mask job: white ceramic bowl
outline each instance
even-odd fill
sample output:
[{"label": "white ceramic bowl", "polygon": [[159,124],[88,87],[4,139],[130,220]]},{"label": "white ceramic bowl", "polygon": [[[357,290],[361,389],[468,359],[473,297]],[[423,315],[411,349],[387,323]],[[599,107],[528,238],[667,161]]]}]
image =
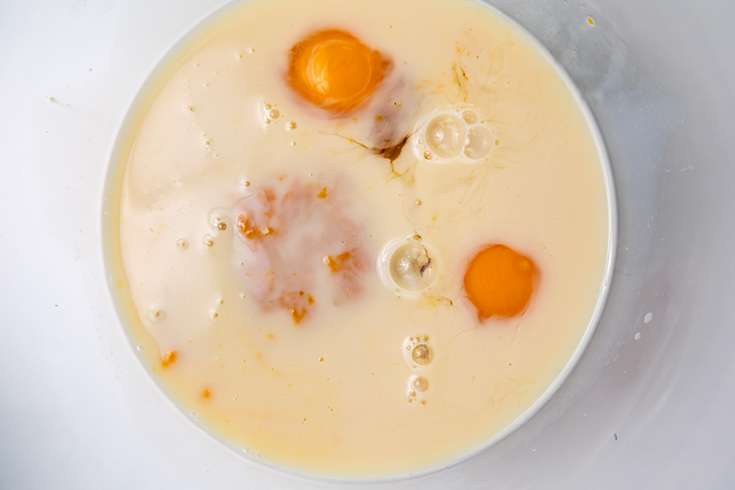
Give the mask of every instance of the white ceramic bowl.
[{"label": "white ceramic bowl", "polygon": [[[735,200],[735,63],[730,52],[735,43],[735,3],[719,2],[604,0],[493,0],[494,4],[538,37],[571,75],[597,119],[611,158],[618,200],[618,246],[614,280],[602,319],[582,359],[564,385],[537,415],[503,441],[469,460],[436,473],[381,485],[387,488],[496,488],[511,489],[730,488],[735,480],[735,425],[731,416],[735,402],[735,300],[734,224]],[[217,0],[54,2],[40,0],[2,5],[0,12],[0,136],[2,159],[0,186],[0,324],[4,335],[0,344],[0,488],[339,488],[341,484],[298,479],[249,462],[206,435],[176,410],[147,376],[128,345],[108,297],[101,252],[100,219],[103,183],[111,145],[127,108],[149,72],[184,33],[225,2]]]}]

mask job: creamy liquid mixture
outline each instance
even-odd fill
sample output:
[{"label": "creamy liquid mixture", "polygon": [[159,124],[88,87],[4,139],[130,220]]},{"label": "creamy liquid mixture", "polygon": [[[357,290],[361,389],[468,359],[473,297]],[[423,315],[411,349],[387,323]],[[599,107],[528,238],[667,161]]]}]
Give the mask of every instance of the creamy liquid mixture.
[{"label": "creamy liquid mixture", "polygon": [[[270,463],[309,473],[346,477],[377,477],[420,471],[452,461],[484,445],[528,411],[564,370],[588,329],[604,286],[611,226],[601,153],[578,101],[554,67],[524,34],[496,13],[476,3],[433,0],[315,1],[256,1],[229,10],[181,45],[149,84],[123,133],[110,179],[107,214],[110,275],[128,331],[156,379],[185,411],[226,442]],[[373,93],[353,111],[333,112],[307,101],[288,83],[289,57],[295,44],[326,28],[348,32],[382,57],[388,69]],[[463,287],[463,277],[472,257],[490,244],[503,244],[531,259],[537,270],[532,298],[522,314],[482,319]],[[404,278],[393,254],[418,249],[421,256]],[[437,127],[462,137],[431,143],[431,131]]]}]

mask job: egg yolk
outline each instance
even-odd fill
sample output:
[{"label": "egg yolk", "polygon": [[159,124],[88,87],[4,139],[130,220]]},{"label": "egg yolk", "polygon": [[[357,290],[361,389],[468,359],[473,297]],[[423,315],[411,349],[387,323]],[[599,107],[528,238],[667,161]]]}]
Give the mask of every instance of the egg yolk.
[{"label": "egg yolk", "polygon": [[505,317],[515,316],[525,311],[533,292],[536,267],[532,260],[504,245],[496,244],[489,246],[478,253],[471,261],[466,271],[464,279],[464,287],[469,299],[478,311],[478,316],[483,319],[494,316]]},{"label": "egg yolk", "polygon": [[376,51],[372,50],[351,34],[340,30],[326,30],[317,32],[292,47],[288,77],[289,84],[301,97],[315,105],[336,114],[342,114],[352,111],[369,97],[383,79],[390,64]]}]

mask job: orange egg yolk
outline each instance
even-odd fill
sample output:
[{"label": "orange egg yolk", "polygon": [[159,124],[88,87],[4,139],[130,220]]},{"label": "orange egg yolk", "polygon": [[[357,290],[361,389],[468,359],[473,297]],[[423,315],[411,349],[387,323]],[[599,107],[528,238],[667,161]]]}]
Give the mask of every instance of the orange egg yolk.
[{"label": "orange egg yolk", "polygon": [[350,112],[356,108],[372,94],[383,79],[390,64],[376,51],[372,50],[351,34],[340,30],[326,30],[317,32],[293,46],[291,51],[288,81],[291,87],[304,99],[317,106],[336,114],[342,114]]},{"label": "orange egg yolk", "polygon": [[469,299],[478,311],[478,316],[483,319],[494,316],[503,317],[510,317],[515,316],[525,311],[533,293],[536,273],[536,267],[532,260],[504,245],[494,243],[481,251],[473,258],[468,267],[464,279],[464,287]]}]

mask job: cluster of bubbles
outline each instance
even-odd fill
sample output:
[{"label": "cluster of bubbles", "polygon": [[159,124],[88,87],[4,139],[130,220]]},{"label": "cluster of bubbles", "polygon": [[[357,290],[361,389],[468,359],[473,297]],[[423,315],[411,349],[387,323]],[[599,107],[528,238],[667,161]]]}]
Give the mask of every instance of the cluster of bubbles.
[{"label": "cluster of bubbles", "polygon": [[[434,357],[434,352],[428,335],[421,335],[406,338],[403,343],[403,350],[405,359],[409,366],[414,369],[420,369],[424,368],[430,364]],[[429,388],[429,380],[424,376],[416,374],[409,376],[407,384],[407,399],[409,403],[419,402],[422,406],[427,404],[424,395]]]},{"label": "cluster of bubbles", "polygon": [[420,160],[435,163],[450,163],[460,161],[467,163],[474,163],[486,157],[490,152],[495,142],[492,131],[483,123],[478,112],[475,108],[465,105],[458,105],[433,113],[428,117],[419,122],[418,137],[415,142],[414,151]]},{"label": "cluster of bubbles", "polygon": [[[466,104],[456,104],[433,112],[418,122],[416,136],[412,137],[413,149],[420,161],[442,164],[457,163],[477,163],[489,155],[494,145],[498,144],[492,132],[486,125],[477,108]],[[384,284],[395,291],[398,297],[409,296],[416,296],[430,287],[438,275],[437,256],[418,234],[405,238],[399,238],[389,241],[383,248],[378,257],[378,273]],[[421,205],[422,201],[417,199],[416,204]]]},{"label": "cluster of bubbles", "polygon": [[[210,232],[203,234],[201,241],[201,245],[204,250],[209,250],[215,247],[217,238],[222,234],[228,231],[232,226],[232,221],[227,212],[222,210],[215,210],[210,215],[208,220],[209,222]],[[186,238],[182,237],[176,240],[174,245],[176,249],[185,250],[189,248],[190,243]]]},{"label": "cluster of bubbles", "polygon": [[273,121],[277,121],[281,116],[281,112],[274,106],[276,105],[267,102],[263,102],[260,106],[260,111],[262,119],[264,124],[269,124]]},{"label": "cluster of bubbles", "polygon": [[[202,236],[201,246],[206,251],[212,250],[216,245],[216,241],[224,234],[230,233],[233,226],[229,211],[222,209],[215,209],[209,214],[208,218],[209,232]],[[166,312],[160,308],[151,308],[147,313],[147,319],[152,323],[161,323],[166,317]],[[216,320],[220,315],[219,311],[220,306],[224,304],[224,299],[218,298],[216,302],[216,306],[209,312],[208,316],[209,320]],[[174,245],[176,249],[184,251],[188,249],[190,245],[188,240],[182,237],[177,239]],[[244,299],[245,293],[239,295]]]},{"label": "cluster of bubbles", "polygon": [[415,234],[405,238],[399,238],[389,241],[383,248],[378,257],[378,271],[382,281],[389,287],[395,290],[398,295],[413,294],[423,291],[430,287],[438,274],[438,266],[435,254],[429,245],[425,243],[420,235]]},{"label": "cluster of bubbles", "polygon": [[202,238],[202,245],[205,250],[213,248],[216,242],[216,238],[232,227],[232,221],[229,217],[227,212],[222,210],[215,210],[210,215],[208,220],[211,233],[204,234]]},{"label": "cluster of bubbles", "polygon": [[[277,108],[277,104],[263,101],[259,105],[259,110],[262,126],[264,129],[271,125],[280,125],[279,123],[283,122],[282,127],[285,132],[292,132],[296,130],[298,126],[297,122],[292,120],[281,121],[286,116]],[[296,146],[296,142],[292,140],[288,142],[288,146],[292,147]]]},{"label": "cluster of bubbles", "polygon": [[[277,104],[264,101],[259,105],[259,110],[263,124],[267,124],[276,123],[285,116],[277,109]],[[294,121],[286,121],[284,124],[284,131],[294,131],[297,127],[297,123]]]}]

